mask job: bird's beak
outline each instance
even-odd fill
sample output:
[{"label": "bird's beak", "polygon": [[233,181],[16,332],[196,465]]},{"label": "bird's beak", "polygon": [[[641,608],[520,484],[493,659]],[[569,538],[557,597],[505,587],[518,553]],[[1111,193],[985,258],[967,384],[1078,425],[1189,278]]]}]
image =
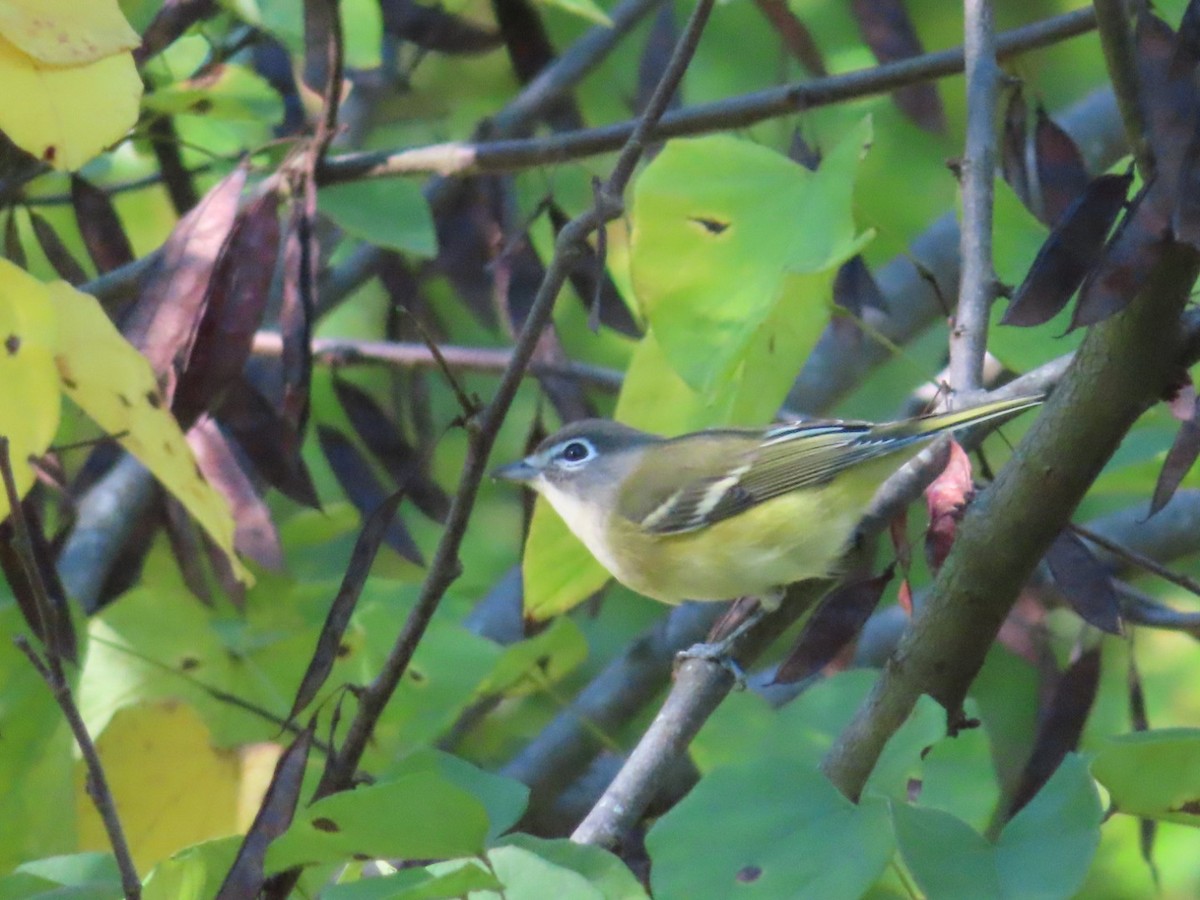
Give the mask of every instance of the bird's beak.
[{"label": "bird's beak", "polygon": [[495,479],[526,484],[534,480],[538,475],[540,470],[527,458],[499,467],[491,472],[491,477]]}]

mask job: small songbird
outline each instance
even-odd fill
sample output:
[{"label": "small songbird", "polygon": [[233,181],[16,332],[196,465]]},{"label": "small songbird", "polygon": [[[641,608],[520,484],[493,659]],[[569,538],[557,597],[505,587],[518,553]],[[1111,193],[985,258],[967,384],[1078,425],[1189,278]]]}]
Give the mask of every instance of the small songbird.
[{"label": "small songbird", "polygon": [[843,421],[814,421],[759,430],[713,429],[666,439],[604,419],[574,422],[544,440],[530,456],[494,471],[494,477],[524,484],[543,495],[599,562],[620,582],[643,595],[673,604],[688,600],[724,600],[755,595],[767,610],[777,606],[787,584],[833,574],[861,518],[881,483],[935,436],[991,420],[1004,419],[1043,402],[1042,396],[1028,396],[885,424]]}]

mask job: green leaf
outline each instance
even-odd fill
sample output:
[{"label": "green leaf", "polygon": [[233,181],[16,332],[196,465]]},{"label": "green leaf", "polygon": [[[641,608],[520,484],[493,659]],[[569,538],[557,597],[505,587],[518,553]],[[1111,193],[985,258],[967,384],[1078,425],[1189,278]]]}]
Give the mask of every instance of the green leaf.
[{"label": "green leaf", "polygon": [[593,0],[541,0],[545,5],[557,7],[594,23],[611,27],[612,23],[606,12]]},{"label": "green leaf", "polygon": [[367,180],[322,187],[318,194],[318,208],[349,234],[383,247],[425,258],[433,257],[437,251],[436,232],[427,201],[416,183],[401,178]]},{"label": "green leaf", "polygon": [[478,695],[501,694],[511,697],[542,691],[547,685],[556,682],[584,662],[588,655],[587,640],[577,624],[567,618],[557,618],[550,626],[534,636],[507,646],[493,672],[480,686]]},{"label": "green leaf", "polygon": [[150,873],[145,882],[143,900],[206,900],[215,896],[236,856],[242,842],[242,837],[236,835],[209,841],[184,849],[158,864]]},{"label": "green leaf", "polygon": [[363,878],[355,882],[337,885],[322,890],[321,897],[325,900],[446,900],[468,896],[479,896],[473,892],[501,890],[504,886],[475,860],[439,865],[448,870],[435,875],[429,868],[406,869],[384,877]]},{"label": "green leaf", "polygon": [[299,811],[291,827],[268,849],[267,870],[272,873],[297,865],[342,861],[355,857],[373,857],[427,859],[482,854],[488,827],[487,811],[477,799],[435,772],[421,772],[390,781],[326,797]]},{"label": "green leaf", "polygon": [[[691,389],[707,395],[729,378],[747,358],[756,334],[777,308],[788,274],[809,274],[833,268],[856,253],[865,241],[855,231],[851,210],[854,173],[871,133],[866,119],[828,154],[815,174],[766,147],[723,136],[671,141],[635,183],[631,266],[637,295],[667,359]],[[828,297],[816,296],[793,307],[793,313],[807,312],[822,324],[829,316]],[[820,333],[812,327],[805,353]]]},{"label": "green leaf", "polygon": [[1200,824],[1200,728],[1168,728],[1112,736],[1107,739],[1091,765],[1092,774],[1109,792],[1112,804],[1119,812],[1196,826]]},{"label": "green leaf", "polygon": [[[814,769],[785,758],[757,758],[752,765],[722,767],[707,774],[681,802],[658,821],[647,835],[646,843],[652,862],[652,886],[656,897],[687,897],[858,898],[877,880],[895,850],[886,801],[869,797],[853,805]],[[831,862],[853,860],[852,866]]]},{"label": "green leaf", "polygon": [[578,844],[566,839],[549,840],[519,833],[506,837],[502,846],[520,848],[560,867],[574,871],[585,877],[592,888],[596,889],[605,900],[635,900],[646,896],[644,889],[625,863],[613,854],[599,847]]},{"label": "green leaf", "polygon": [[906,864],[930,900],[960,898],[1058,898],[1072,896],[1083,881],[1098,845],[1101,811],[1095,787],[1081,758],[1071,753],[1032,801],[1009,822],[993,845],[958,818],[944,811],[896,803],[891,809],[897,840]]}]

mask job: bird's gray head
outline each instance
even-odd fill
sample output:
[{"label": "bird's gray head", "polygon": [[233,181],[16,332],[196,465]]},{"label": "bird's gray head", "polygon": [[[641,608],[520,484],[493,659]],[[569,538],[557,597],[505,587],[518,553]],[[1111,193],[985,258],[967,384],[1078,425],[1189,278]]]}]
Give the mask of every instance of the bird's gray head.
[{"label": "bird's gray head", "polygon": [[661,439],[609,420],[589,419],[570,424],[541,442],[532,454],[521,460],[499,468],[492,473],[493,477],[525,484],[552,499],[554,494],[565,494],[597,500],[604,494],[616,492],[634,457],[631,451]]}]

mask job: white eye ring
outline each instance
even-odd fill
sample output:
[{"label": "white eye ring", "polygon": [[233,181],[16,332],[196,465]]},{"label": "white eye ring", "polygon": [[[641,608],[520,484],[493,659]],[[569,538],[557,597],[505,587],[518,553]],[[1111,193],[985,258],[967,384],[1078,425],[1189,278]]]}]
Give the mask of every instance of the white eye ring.
[{"label": "white eye ring", "polygon": [[576,438],[568,441],[561,445],[555,454],[556,460],[567,467],[576,467],[588,461],[596,455],[595,447],[589,442],[583,439]]}]

